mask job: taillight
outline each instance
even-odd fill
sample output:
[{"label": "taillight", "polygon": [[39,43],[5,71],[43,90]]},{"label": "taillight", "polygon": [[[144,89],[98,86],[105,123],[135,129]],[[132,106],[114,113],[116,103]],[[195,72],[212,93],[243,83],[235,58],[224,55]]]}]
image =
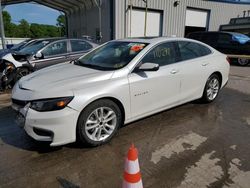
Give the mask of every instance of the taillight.
[{"label": "taillight", "polygon": [[229,64],[231,64],[231,61],[229,57],[227,55],[226,59]]}]

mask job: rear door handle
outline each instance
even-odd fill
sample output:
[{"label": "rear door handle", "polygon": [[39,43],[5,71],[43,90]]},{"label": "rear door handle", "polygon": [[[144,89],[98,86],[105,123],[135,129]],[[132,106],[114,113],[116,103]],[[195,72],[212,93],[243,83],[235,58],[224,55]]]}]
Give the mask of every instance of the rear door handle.
[{"label": "rear door handle", "polygon": [[169,73],[174,74],[175,74],[179,72],[178,70],[174,69]]},{"label": "rear door handle", "polygon": [[210,63],[207,62],[204,62],[203,61],[202,66],[206,66]]}]

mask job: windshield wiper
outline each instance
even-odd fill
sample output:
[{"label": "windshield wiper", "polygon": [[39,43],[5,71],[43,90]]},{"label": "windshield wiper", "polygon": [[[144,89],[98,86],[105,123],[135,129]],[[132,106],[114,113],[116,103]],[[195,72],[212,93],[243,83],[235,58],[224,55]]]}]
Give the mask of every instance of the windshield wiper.
[{"label": "windshield wiper", "polygon": [[112,68],[104,67],[92,64],[87,63],[83,63],[80,61],[79,60],[77,65],[89,68],[100,70],[107,70],[105,71],[115,70]]},{"label": "windshield wiper", "polygon": [[70,62],[70,63],[75,65],[79,65],[79,61],[77,60],[73,60],[71,61]]}]

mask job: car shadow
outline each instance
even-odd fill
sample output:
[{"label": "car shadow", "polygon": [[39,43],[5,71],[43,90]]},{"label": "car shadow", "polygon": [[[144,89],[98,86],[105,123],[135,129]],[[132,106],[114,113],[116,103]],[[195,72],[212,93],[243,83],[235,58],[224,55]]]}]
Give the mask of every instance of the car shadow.
[{"label": "car shadow", "polygon": [[28,136],[22,128],[18,127],[18,126],[15,122],[15,114],[11,107],[0,108],[0,139],[3,143],[2,144],[0,140],[0,145],[4,145],[5,144],[10,145],[17,148],[30,151],[36,151],[39,153],[47,153],[59,150],[62,148],[60,147],[50,147],[49,143],[45,142],[39,142],[34,140]]},{"label": "car shadow", "polygon": [[29,151],[35,151],[41,154],[44,153],[48,153],[57,151],[62,149],[63,148],[81,149],[85,149],[92,148],[88,146],[78,142],[72,143],[62,146],[51,147],[50,144],[52,142],[47,142],[37,141],[31,138],[24,130],[24,129],[18,126],[15,121],[15,113],[10,106],[9,107],[1,108],[0,111],[0,146],[5,144],[8,145],[24,150]]}]

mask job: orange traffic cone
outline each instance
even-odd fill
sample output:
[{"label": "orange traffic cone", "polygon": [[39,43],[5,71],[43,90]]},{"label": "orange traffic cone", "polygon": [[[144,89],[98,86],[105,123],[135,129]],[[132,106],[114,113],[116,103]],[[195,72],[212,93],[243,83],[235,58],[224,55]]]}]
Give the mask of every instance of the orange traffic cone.
[{"label": "orange traffic cone", "polygon": [[141,176],[138,159],[138,152],[134,145],[132,144],[128,152],[127,157],[125,163],[124,179],[122,188],[143,188]]}]

